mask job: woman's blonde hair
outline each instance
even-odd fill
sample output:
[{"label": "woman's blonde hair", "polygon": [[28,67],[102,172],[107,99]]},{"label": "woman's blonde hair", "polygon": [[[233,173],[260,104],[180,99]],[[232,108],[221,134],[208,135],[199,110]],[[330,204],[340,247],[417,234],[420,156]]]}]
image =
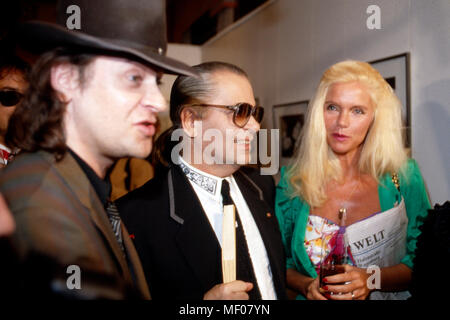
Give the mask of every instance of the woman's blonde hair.
[{"label": "woman's blonde hair", "polygon": [[342,172],[338,158],[327,144],[324,120],[324,104],[330,86],[335,83],[344,83],[356,81],[364,85],[368,90],[375,108],[374,119],[369,129],[363,145],[359,162],[359,169],[361,173],[369,174],[377,180],[384,174],[398,172],[408,157],[404,146],[401,111],[401,103],[390,86],[377,71],[369,63],[349,60],[337,63],[324,72],[314,97],[309,104],[304,127],[301,138],[301,144],[294,163],[288,170],[287,175],[293,188],[293,196],[300,195],[311,207],[319,207],[326,201],[325,186],[331,180],[342,181]]}]

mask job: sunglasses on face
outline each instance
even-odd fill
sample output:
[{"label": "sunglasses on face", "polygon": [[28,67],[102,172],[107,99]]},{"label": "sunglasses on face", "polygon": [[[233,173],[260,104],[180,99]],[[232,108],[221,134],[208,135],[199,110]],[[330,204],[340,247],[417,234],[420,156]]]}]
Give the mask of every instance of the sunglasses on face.
[{"label": "sunglasses on face", "polygon": [[19,92],[14,90],[1,90],[0,93],[0,104],[5,107],[8,107],[17,105],[21,100],[23,96],[24,95]]},{"label": "sunglasses on face", "polygon": [[262,120],[264,115],[264,108],[260,106],[253,106],[248,103],[239,103],[232,106],[221,105],[207,104],[190,104],[184,106],[199,107],[208,107],[225,108],[233,111],[233,122],[237,127],[243,128],[248,122],[253,115],[255,120],[260,124]]}]

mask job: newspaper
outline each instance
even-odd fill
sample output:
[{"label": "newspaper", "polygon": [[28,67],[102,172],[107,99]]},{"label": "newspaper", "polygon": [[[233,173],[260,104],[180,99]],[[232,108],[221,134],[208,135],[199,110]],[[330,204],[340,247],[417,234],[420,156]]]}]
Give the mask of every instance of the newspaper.
[{"label": "newspaper", "polygon": [[[399,264],[406,253],[406,242],[408,219],[403,198],[402,201],[391,209],[363,220],[351,225],[346,228],[346,240],[351,249],[351,252],[357,267],[364,268],[375,265],[381,268]],[[370,294],[369,299],[374,300],[400,300],[407,299],[410,295],[408,291],[396,292],[387,292],[375,291]]]}]

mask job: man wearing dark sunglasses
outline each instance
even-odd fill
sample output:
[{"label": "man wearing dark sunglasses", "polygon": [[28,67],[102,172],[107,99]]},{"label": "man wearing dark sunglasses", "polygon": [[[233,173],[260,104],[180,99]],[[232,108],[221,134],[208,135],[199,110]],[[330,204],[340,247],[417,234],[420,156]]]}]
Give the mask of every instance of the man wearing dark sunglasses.
[{"label": "man wearing dark sunglasses", "polygon": [[0,167],[4,167],[14,157],[14,152],[6,145],[5,138],[8,126],[9,120],[16,107],[21,101],[24,93],[28,86],[27,72],[29,67],[27,63],[23,61],[12,53],[8,53],[2,52],[2,56],[0,58]]},{"label": "man wearing dark sunglasses", "polygon": [[[173,126],[160,136],[155,145],[157,167],[155,178],[117,201],[123,220],[132,234],[146,274],[154,299],[285,299],[285,278],[284,251],[277,221],[274,212],[274,184],[272,176],[262,176],[257,168],[243,167],[251,161],[252,142],[259,131],[264,109],[256,105],[252,87],[246,72],[232,64],[220,62],[205,62],[193,68],[200,74],[199,78],[179,76],[171,89],[170,114]],[[224,282],[222,264],[222,251],[225,242],[236,249],[236,280]],[[236,242],[222,230],[224,205],[234,203],[236,211],[236,224],[230,222],[231,230],[236,225]],[[183,145],[181,157],[176,151]],[[181,133],[183,142],[178,142]]]}]

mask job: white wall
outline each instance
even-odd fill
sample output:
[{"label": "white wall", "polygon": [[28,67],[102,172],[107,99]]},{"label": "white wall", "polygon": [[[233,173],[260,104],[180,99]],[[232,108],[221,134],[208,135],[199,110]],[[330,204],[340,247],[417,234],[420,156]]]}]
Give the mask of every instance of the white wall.
[{"label": "white wall", "polygon": [[[202,46],[202,61],[221,60],[237,64],[248,72],[254,86],[255,94],[266,108],[267,117],[262,125],[272,127],[270,107],[275,104],[310,99],[323,71],[333,63],[346,59],[369,61],[405,52],[411,52],[411,94],[412,142],[413,157],[418,161],[430,192],[432,203],[445,201],[450,198],[450,103],[450,1],[446,0],[277,0],[244,23]],[[367,7],[374,4],[381,8],[381,30],[370,30],[366,28]]]},{"label": "white wall", "polygon": [[411,4],[411,27],[410,34],[411,40],[412,76],[411,85],[413,114],[412,122],[413,128],[413,156],[418,160],[430,191],[433,202],[443,202],[450,199],[450,0],[419,1],[415,0]]},{"label": "white wall", "polygon": [[[202,60],[202,52],[201,47],[193,45],[178,44],[170,43],[169,42],[167,50],[167,56],[184,62],[189,65],[193,65],[200,64]],[[173,75],[169,75],[165,74],[161,79],[162,83],[160,86],[161,91],[168,102],[170,99],[170,92],[172,85],[176,78],[177,77]],[[160,133],[167,129],[171,124],[168,109],[166,111],[161,113],[158,115],[161,125]]]}]

